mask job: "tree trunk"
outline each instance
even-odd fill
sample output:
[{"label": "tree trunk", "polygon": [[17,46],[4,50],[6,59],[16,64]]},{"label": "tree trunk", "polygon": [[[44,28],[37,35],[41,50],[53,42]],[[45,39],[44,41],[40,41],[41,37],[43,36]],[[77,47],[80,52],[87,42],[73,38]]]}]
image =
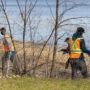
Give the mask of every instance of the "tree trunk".
[{"label": "tree trunk", "polygon": [[26,24],[27,11],[27,0],[25,2],[25,11],[23,19],[24,20],[24,24],[23,35],[23,50],[24,62],[24,67],[23,74],[26,74],[26,55],[25,46],[25,42],[26,30],[26,26],[27,22]]},{"label": "tree trunk", "polygon": [[56,0],[56,17],[55,26],[54,39],[54,43],[53,56],[51,67],[50,73],[50,77],[53,77],[53,73],[55,65],[55,61],[57,49],[57,42],[58,30],[57,32],[58,28],[58,17],[59,5],[59,0]]}]

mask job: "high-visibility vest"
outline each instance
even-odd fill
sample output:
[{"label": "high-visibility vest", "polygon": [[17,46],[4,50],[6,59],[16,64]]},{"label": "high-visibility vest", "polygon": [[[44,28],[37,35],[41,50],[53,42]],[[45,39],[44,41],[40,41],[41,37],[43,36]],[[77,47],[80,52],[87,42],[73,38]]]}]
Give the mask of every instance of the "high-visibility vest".
[{"label": "high-visibility vest", "polygon": [[6,43],[4,46],[4,52],[9,52],[10,50],[10,49]]},{"label": "high-visibility vest", "polygon": [[10,51],[14,51],[14,46],[12,42],[11,37],[10,35],[6,33],[2,38],[2,40],[3,38],[5,42],[4,47],[4,51],[6,52]]},{"label": "high-visibility vest", "polygon": [[69,51],[70,49],[69,54],[69,58],[80,58],[82,51],[80,47],[80,42],[81,38],[77,38],[76,40],[72,40],[70,37],[69,42]]}]

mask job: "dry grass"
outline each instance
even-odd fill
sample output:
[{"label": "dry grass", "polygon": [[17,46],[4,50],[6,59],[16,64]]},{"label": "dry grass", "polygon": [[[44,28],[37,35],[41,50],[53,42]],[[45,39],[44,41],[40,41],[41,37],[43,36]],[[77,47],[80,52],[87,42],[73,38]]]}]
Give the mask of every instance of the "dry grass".
[{"label": "dry grass", "polygon": [[[39,59],[38,65],[41,65],[37,67],[36,72],[37,76],[45,76],[46,72],[49,72],[51,65],[51,63],[50,63],[52,59],[53,50],[52,47],[50,47],[47,45],[43,51],[40,58]],[[27,68],[28,70],[32,68],[32,64],[34,63],[37,62],[38,58],[38,56],[39,56],[43,46],[41,45],[36,45],[38,44],[32,45],[33,44],[29,42],[27,43],[26,44],[26,50],[25,48],[26,52],[26,58]],[[63,77],[65,78],[70,77],[70,71],[71,73],[70,68],[67,70],[65,70],[65,62],[67,61],[68,57],[68,55],[66,54],[61,53],[63,52],[57,52],[56,56],[55,71],[55,75],[56,73],[59,77]],[[20,61],[23,65],[23,49],[22,49],[23,47],[22,42],[17,42],[19,41],[15,42],[15,46],[17,51],[17,55],[18,55],[20,59],[19,63]],[[88,67],[88,71],[90,67],[89,63],[90,64],[89,60],[90,56],[89,58],[88,55],[85,55],[86,62]],[[1,52],[0,52],[1,54],[3,53]],[[48,61],[48,65],[47,63]],[[34,62],[33,61],[34,59]]]}]

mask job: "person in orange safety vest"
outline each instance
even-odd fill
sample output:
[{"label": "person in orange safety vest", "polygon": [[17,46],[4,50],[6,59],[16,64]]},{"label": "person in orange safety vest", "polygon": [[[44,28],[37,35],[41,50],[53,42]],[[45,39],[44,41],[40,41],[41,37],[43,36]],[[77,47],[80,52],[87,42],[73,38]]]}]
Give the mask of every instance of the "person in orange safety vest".
[{"label": "person in orange safety vest", "polygon": [[76,32],[73,34],[72,38],[68,38],[67,43],[68,41],[68,46],[66,49],[62,49],[62,51],[66,52],[67,54],[68,52],[69,58],[67,62],[67,64],[70,63],[71,67],[71,72],[72,70],[71,77],[73,79],[75,79],[77,76],[77,72],[79,69],[81,73],[84,78],[87,78],[89,75],[87,71],[86,62],[85,64],[84,55],[83,53],[88,53],[86,54],[90,55],[90,50],[87,50],[85,43],[85,42],[82,35],[83,35],[84,31],[85,31],[84,28],[80,27],[78,27]]},{"label": "person in orange safety vest", "polygon": [[8,77],[9,65],[9,61],[10,59],[12,63],[13,62],[14,54],[15,56],[15,51],[14,46],[12,42],[12,38],[7,32],[6,34],[6,30],[3,26],[0,30],[2,37],[3,50],[4,54],[2,58],[2,76],[3,78],[7,78]]}]

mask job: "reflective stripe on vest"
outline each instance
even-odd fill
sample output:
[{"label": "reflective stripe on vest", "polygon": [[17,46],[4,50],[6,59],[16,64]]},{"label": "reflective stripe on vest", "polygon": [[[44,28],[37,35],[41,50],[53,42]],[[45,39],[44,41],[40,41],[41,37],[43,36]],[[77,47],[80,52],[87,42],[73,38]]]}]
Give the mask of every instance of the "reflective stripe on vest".
[{"label": "reflective stripe on vest", "polygon": [[79,38],[74,41],[71,39],[69,39],[69,43],[70,51],[70,55],[69,53],[70,58],[79,58],[82,52],[82,50],[80,48],[80,42],[81,38]]}]

